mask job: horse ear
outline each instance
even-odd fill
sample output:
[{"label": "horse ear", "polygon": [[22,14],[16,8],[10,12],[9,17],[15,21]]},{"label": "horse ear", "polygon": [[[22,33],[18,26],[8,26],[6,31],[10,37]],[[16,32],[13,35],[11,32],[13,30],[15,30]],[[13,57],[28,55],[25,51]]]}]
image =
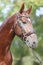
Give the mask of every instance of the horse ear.
[{"label": "horse ear", "polygon": [[32,9],[32,6],[30,6],[30,8],[26,11],[29,15]]},{"label": "horse ear", "polygon": [[24,3],[23,3],[19,12],[22,13],[24,10]]}]

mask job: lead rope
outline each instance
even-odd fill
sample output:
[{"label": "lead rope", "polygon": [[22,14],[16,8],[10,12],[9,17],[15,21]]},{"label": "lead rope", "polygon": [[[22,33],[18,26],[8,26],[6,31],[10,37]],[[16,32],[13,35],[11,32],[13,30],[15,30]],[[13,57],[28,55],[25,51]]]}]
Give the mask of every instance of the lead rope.
[{"label": "lead rope", "polygon": [[38,54],[37,56],[35,50],[31,48],[33,55],[39,62],[41,64],[43,64],[43,60],[42,59],[38,57]]}]

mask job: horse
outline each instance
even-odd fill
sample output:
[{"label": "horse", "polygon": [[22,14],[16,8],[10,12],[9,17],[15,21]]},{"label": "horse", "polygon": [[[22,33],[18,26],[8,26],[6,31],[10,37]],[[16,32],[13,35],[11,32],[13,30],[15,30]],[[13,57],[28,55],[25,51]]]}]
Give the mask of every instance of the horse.
[{"label": "horse", "polygon": [[24,3],[23,3],[19,11],[19,12],[16,13],[6,19],[0,27],[0,65],[12,65],[12,59],[13,61],[12,56],[12,55],[10,51],[11,41],[12,43],[12,41],[15,36],[16,35],[20,37],[21,39],[22,40],[26,43],[28,47],[32,48],[36,48],[37,46],[38,41],[37,40],[37,36],[35,32],[30,18],[29,15],[32,9],[32,5],[28,10],[24,11]]}]

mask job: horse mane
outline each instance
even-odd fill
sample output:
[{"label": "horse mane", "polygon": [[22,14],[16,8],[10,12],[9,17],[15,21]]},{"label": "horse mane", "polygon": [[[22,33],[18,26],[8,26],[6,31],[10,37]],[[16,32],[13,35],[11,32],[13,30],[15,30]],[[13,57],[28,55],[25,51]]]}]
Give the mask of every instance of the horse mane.
[{"label": "horse mane", "polygon": [[[10,16],[6,19],[4,21],[0,27],[0,31],[1,30],[5,27],[7,26],[8,28],[7,24],[12,25],[14,23],[16,15],[15,14],[11,16]],[[11,26],[10,25],[10,27],[11,27]]]}]

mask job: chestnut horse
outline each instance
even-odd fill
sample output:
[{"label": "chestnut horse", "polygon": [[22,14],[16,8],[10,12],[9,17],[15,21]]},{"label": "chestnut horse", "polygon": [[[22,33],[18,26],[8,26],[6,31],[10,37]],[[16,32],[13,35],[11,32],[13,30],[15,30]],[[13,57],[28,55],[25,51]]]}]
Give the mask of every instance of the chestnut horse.
[{"label": "chestnut horse", "polygon": [[13,15],[6,20],[5,21],[0,27],[0,65],[12,65],[12,56],[10,50],[11,43],[13,39],[15,36],[16,35],[20,37],[29,47],[34,48],[37,46],[37,37],[32,25],[31,19],[30,19],[29,15],[31,11],[32,7],[31,7],[26,11],[24,11],[24,4],[23,4],[19,12]]}]

